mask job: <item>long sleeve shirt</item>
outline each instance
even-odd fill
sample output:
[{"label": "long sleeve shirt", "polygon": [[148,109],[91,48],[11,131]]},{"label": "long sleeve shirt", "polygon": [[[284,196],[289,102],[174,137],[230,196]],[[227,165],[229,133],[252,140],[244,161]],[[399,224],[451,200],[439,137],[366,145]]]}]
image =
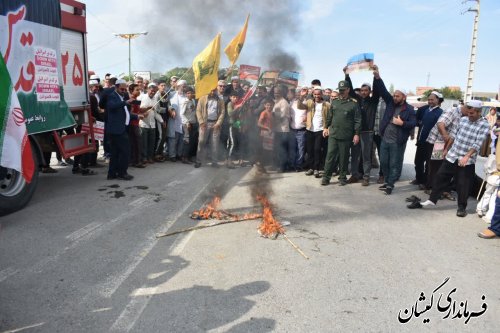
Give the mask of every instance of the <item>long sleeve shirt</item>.
[{"label": "long sleeve shirt", "polygon": [[475,164],[476,158],[482,144],[489,132],[489,124],[487,120],[482,117],[475,121],[474,122],[470,121],[468,117],[464,117],[460,119],[459,126],[452,131],[450,135],[454,140],[449,152],[447,153],[446,158],[450,163],[454,163],[456,160],[465,156],[469,150],[474,149],[475,153],[471,155],[467,163],[467,165]]}]

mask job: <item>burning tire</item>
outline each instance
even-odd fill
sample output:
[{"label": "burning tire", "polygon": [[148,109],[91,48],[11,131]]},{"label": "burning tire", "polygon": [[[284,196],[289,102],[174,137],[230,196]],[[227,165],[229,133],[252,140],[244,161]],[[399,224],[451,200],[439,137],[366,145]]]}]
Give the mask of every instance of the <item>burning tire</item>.
[{"label": "burning tire", "polygon": [[33,153],[33,157],[35,162],[35,168],[31,183],[27,183],[19,172],[13,169],[9,169],[0,167],[0,216],[2,216],[14,212],[23,208],[31,199],[36,189],[38,181],[38,166],[36,153]]}]

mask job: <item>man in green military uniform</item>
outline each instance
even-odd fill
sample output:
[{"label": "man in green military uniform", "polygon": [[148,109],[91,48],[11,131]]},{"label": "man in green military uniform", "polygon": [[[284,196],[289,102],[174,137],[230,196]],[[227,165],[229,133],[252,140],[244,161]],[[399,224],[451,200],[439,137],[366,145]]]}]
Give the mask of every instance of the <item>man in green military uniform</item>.
[{"label": "man in green military uniform", "polygon": [[349,96],[349,85],[347,81],[340,81],[338,87],[339,94],[338,99],[333,100],[327,116],[325,127],[323,135],[328,138],[328,148],[323,177],[320,185],[328,185],[330,181],[333,169],[334,160],[338,159],[339,167],[339,185],[343,186],[347,184],[347,176],[349,157],[349,153],[351,144],[359,144],[359,134],[361,126],[361,115],[357,101]]}]

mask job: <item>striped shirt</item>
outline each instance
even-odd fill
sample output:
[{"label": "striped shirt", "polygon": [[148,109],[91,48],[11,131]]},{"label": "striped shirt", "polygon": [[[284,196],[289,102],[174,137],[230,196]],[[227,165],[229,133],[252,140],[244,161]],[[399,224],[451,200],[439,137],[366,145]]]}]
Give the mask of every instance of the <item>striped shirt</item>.
[{"label": "striped shirt", "polygon": [[476,158],[481,146],[489,131],[489,123],[483,116],[474,122],[471,122],[467,116],[460,119],[458,128],[454,128],[450,135],[454,140],[451,148],[446,156],[447,160],[452,163],[465,156],[470,149],[474,149],[475,153],[468,159],[467,165],[475,164]]},{"label": "striped shirt", "polygon": [[457,127],[462,116],[461,112],[460,107],[454,107],[442,113],[437,122],[432,129],[426,141],[429,143],[433,144],[437,141],[443,141],[442,135],[439,132],[438,123],[443,123],[447,132],[450,133]]}]

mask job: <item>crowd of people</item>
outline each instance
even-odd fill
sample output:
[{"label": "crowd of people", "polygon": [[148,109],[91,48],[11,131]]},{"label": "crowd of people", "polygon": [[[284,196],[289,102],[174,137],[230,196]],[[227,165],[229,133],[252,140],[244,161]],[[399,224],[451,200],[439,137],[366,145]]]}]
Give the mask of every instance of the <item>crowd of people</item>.
[{"label": "crowd of people", "polygon": [[[426,201],[414,196],[407,198],[409,209],[432,208],[441,199],[457,201],[457,217],[467,216],[466,209],[478,153],[485,139],[491,134],[493,153],[496,146],[499,123],[491,114],[488,119],[482,116],[482,102],[475,100],[468,101],[448,110],[441,109],[443,95],[435,90],[428,96],[427,105],[416,109],[408,103],[406,90],[397,89],[391,94],[387,89],[377,67],[373,65],[373,83],[364,83],[355,89],[346,68],[344,68],[345,79],[340,81],[336,90],[322,88],[320,80],[313,80],[310,87],[258,86],[252,97],[242,103],[242,98],[251,87],[236,76],[231,78],[229,85],[222,79],[209,94],[196,99],[194,89],[174,75],[168,82],[160,81],[149,82],[140,77],[129,83],[106,74],[102,85],[98,75],[92,75],[90,82],[90,98],[93,118],[105,122],[104,156],[109,162],[107,179],[132,180],[133,176],[128,173],[128,167],[143,168],[155,163],[178,162],[193,165],[196,169],[203,166],[235,168],[254,165],[262,172],[303,172],[306,176],[318,178],[322,186],[329,185],[333,176],[338,176],[339,186],[361,182],[362,186],[370,186],[372,168],[379,168],[376,181],[382,194],[391,195],[401,175],[404,155],[409,138],[416,137],[415,179],[410,182],[430,196]],[[478,214],[491,219],[492,227],[480,233],[480,237],[491,238],[500,235],[500,220],[499,199],[495,201],[498,184],[497,166],[493,155],[490,173],[496,180],[488,180],[485,195],[477,207]],[[73,169],[84,174],[90,174],[88,160],[96,166],[95,153],[88,158],[75,158]]]}]

